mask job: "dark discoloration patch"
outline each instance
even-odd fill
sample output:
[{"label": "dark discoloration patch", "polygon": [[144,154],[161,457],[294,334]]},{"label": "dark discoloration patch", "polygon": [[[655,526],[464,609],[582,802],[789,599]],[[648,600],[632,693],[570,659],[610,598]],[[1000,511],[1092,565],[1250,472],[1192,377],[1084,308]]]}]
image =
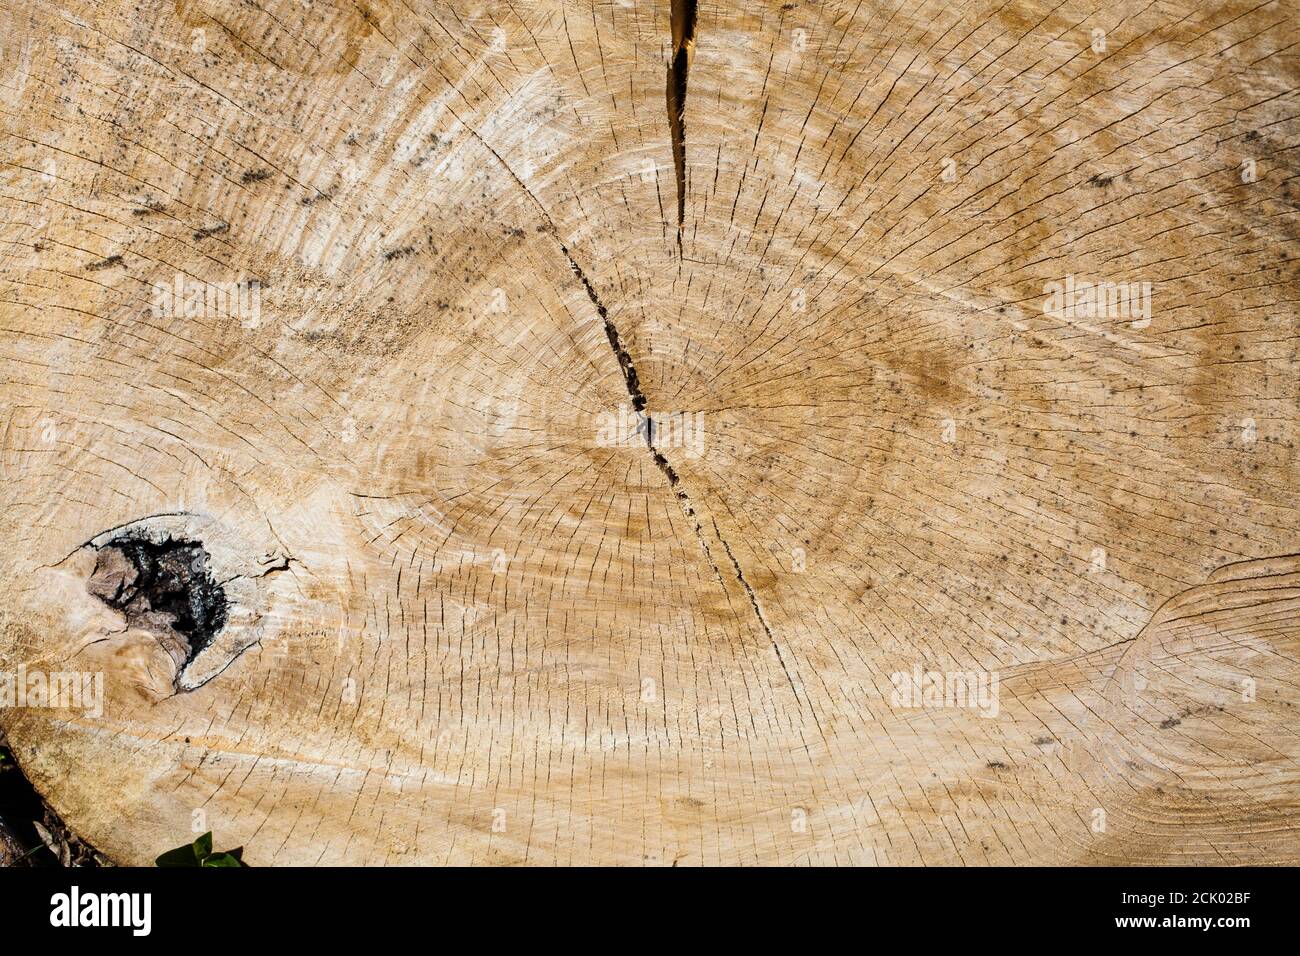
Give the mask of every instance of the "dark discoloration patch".
[{"label": "dark discoloration patch", "polygon": [[193,233],[193,238],[196,242],[215,235],[223,234],[229,231],[229,223],[220,223],[220,224],[198,230]]},{"label": "dark discoloration patch", "polygon": [[411,161],[411,165],[416,168],[420,168],[424,165],[446,145],[450,143],[450,139],[445,139],[437,134],[431,133],[428,138],[429,146],[425,148],[422,152]]},{"label": "dark discoloration patch", "polygon": [[87,271],[98,271],[120,265],[124,262],[123,257],[119,254],[115,254],[101,260],[90,263],[86,266]]},{"label": "dark discoloration patch", "polygon": [[1187,707],[1181,710],[1176,716],[1165,719],[1158,725],[1162,729],[1170,729],[1179,725],[1186,719],[1192,717],[1224,712],[1225,707],[1221,705],[1207,705],[1198,707]]},{"label": "dark discoloration patch", "polygon": [[138,537],[123,537],[99,547],[95,567],[87,583],[87,591],[126,616],[128,626],[142,628],[155,634],[182,671],[227,623],[228,601],[224,590],[211,574],[208,553],[198,542],[170,539],[158,542]]},{"label": "dark discoloration patch", "polygon": [[364,40],[372,35],[379,23],[378,17],[363,0],[359,0],[351,6],[347,25],[346,46],[335,65],[335,72],[340,75],[345,74],[355,68]]},{"label": "dark discoloration patch", "polygon": [[254,170],[247,170],[240,176],[240,184],[247,185],[263,181],[269,178],[273,175],[269,170],[260,169]]},{"label": "dark discoloration patch", "polygon": [[384,253],[383,257],[385,261],[391,261],[411,255],[415,251],[413,246],[407,245]]},{"label": "dark discoloration patch", "polygon": [[937,348],[924,351],[901,351],[887,357],[886,361],[898,369],[910,388],[919,388],[929,402],[942,405],[950,405],[959,401],[961,393],[951,359]]}]

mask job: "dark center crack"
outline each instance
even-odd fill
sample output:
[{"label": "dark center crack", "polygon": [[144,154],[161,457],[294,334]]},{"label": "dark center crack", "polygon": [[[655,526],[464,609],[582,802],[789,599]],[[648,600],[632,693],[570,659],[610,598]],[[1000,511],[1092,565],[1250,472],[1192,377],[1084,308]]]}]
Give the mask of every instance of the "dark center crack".
[{"label": "dark center crack", "polygon": [[[557,243],[572,272],[581,284],[602,322],[606,336],[620,368],[634,410],[640,415],[649,403],[641,387],[635,364],[596,289],[559,234],[558,229],[546,208],[495,149],[480,134],[474,133],[479,142],[487,149],[537,209],[545,223],[546,231]],[[644,428],[640,429],[653,461],[666,478],[685,516],[691,524],[703,552],[724,592],[727,588],[699,518],[676,470],[654,443],[653,420],[647,414]],[[714,521],[713,526],[714,533],[723,546],[732,564],[737,580],[748,597],[758,623],[768,638],[796,699],[801,699],[797,686],[781,652],[774,633],[763,615],[756,594],[744,576],[740,565]],[[693,44],[695,5],[691,2],[690,38]]]},{"label": "dark center crack", "polygon": [[[571,269],[582,284],[604,325],[607,337],[621,368],[634,409],[640,412],[647,406],[647,399],[640,387],[636,369],[630,355],[622,344],[619,333],[590,281],[564,245],[559,242]],[[646,414],[644,428],[640,430],[653,461],[666,478],[684,514],[693,527],[697,539],[719,583],[727,591],[700,520],[675,468],[655,445],[653,419]],[[780,650],[779,644],[761,609],[756,593],[745,577],[740,564],[715,521],[711,521],[715,537],[722,545],[732,565],[737,580],[747,596],[756,618],[772,647],[796,699],[800,699],[798,688]]]}]

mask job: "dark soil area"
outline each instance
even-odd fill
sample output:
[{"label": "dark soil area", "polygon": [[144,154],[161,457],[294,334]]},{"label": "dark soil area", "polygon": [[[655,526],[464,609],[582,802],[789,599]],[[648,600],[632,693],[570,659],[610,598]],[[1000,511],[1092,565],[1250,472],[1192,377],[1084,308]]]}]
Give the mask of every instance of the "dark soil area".
[{"label": "dark soil area", "polygon": [[32,867],[100,866],[108,863],[107,859],[72,835],[55,814],[47,808],[20,769],[0,734],[0,866]]}]

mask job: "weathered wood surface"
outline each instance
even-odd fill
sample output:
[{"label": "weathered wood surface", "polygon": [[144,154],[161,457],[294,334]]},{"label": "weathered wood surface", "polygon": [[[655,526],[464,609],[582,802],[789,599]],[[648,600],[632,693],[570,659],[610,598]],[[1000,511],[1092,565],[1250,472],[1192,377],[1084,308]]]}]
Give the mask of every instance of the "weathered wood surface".
[{"label": "weathered wood surface", "polygon": [[[13,707],[0,720],[25,770],[74,831],[119,862],[146,862],[203,827],[253,863],[1293,863],[1300,859],[1297,274],[1300,23],[1295,2],[704,2],[695,21],[664,3],[0,0],[5,177],[0,190],[0,353],[3,363],[0,668],[103,673],[103,709]],[[199,566],[229,599],[209,647],[179,639],[113,541],[200,544]],[[902,707],[892,676],[922,670],[997,678],[996,707]],[[1072,278],[1150,290],[1150,318],[1044,311],[1052,283]],[[156,291],[205,284],[210,295],[189,311]],[[648,447],[633,405],[659,416]]]}]

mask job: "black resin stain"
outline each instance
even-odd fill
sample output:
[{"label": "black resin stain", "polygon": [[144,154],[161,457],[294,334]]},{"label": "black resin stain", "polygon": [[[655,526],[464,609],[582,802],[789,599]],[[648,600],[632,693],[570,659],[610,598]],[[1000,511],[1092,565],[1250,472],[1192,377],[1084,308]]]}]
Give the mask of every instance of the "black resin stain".
[{"label": "black resin stain", "polygon": [[225,591],[210,573],[208,553],[199,543],[182,540],[156,542],[142,538],[120,538],[99,548],[95,568],[88,582],[88,591],[125,615],[128,625],[162,633],[170,632],[183,640],[184,664],[188,666],[226,624],[228,603]]}]

